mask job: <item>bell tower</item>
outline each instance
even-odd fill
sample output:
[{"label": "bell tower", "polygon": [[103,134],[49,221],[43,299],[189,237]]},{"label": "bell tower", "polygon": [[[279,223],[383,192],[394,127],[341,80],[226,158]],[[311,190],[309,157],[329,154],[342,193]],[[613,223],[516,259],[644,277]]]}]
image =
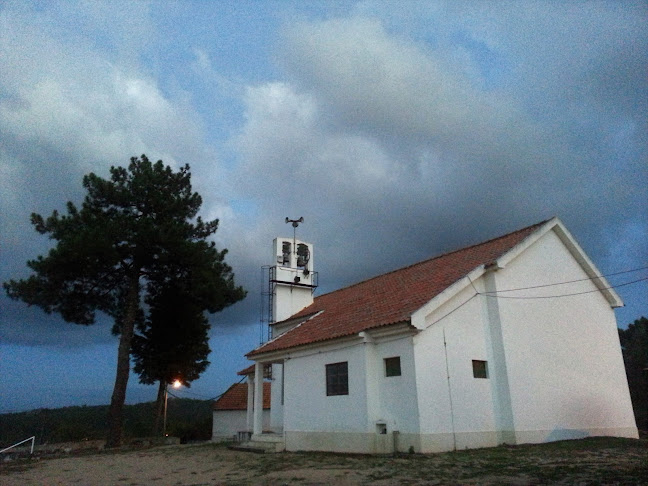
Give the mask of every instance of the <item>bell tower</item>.
[{"label": "bell tower", "polygon": [[313,293],[317,285],[317,274],[314,270],[313,244],[296,239],[296,229],[304,220],[302,216],[297,221],[286,218],[285,222],[293,225],[293,237],[278,237],[273,240],[273,264],[264,268],[267,278],[267,286],[264,295],[265,306],[264,313],[267,324],[283,321],[313,303]]},{"label": "bell tower", "polygon": [[270,283],[274,285],[272,309],[271,317],[273,322],[283,321],[309,305],[313,303],[313,293],[316,286],[316,277],[313,270],[313,245],[296,239],[296,228],[304,221],[303,216],[297,220],[286,218],[285,222],[293,225],[293,238],[275,238],[273,242],[275,270],[274,277]]}]

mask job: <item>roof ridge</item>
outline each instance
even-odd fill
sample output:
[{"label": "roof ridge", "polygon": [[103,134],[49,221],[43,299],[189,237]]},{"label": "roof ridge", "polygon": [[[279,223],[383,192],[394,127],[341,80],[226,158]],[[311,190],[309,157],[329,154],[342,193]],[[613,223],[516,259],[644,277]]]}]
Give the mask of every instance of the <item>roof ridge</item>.
[{"label": "roof ridge", "polygon": [[549,218],[542,221],[508,233],[480,242],[440,254],[390,271],[373,276],[361,281],[352,284],[315,297],[314,302],[319,298],[324,296],[328,296],[337,292],[349,289],[366,283],[372,280],[379,278],[417,266],[458,252],[463,251],[489,243],[512,235],[521,232],[526,231],[533,227],[540,227],[549,221],[554,218]]}]

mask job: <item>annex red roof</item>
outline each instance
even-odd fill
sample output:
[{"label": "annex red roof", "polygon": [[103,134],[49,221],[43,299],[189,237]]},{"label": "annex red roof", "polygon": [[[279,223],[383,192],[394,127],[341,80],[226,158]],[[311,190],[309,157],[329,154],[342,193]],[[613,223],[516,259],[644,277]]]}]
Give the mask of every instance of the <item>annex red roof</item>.
[{"label": "annex red roof", "polygon": [[441,255],[315,298],[313,303],[290,318],[304,317],[305,322],[247,354],[249,358],[259,354],[352,335],[368,329],[408,321],[413,313],[437,295],[481,265],[491,263],[517,245],[547,221],[539,223],[485,242]]},{"label": "annex red roof", "polygon": [[254,375],[255,373],[255,365],[253,362],[253,364],[237,372],[237,375],[244,376],[250,375]]},{"label": "annex red roof", "polygon": [[[253,362],[253,364],[237,372],[237,376],[238,375],[242,376],[255,375],[255,365]],[[271,372],[271,367],[270,369],[268,364],[264,368],[263,372],[264,378],[272,379]]]},{"label": "annex red roof", "polygon": [[[213,406],[213,410],[247,410],[247,405],[248,385],[245,383],[238,383],[232,385],[219,399],[214,402]],[[271,382],[263,382],[263,409],[270,409],[270,398]]]}]

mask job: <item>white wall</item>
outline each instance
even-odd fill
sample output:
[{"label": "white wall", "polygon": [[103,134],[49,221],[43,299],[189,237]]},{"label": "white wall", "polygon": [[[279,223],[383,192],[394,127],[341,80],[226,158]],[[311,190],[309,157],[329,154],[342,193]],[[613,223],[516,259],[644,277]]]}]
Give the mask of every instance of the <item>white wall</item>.
[{"label": "white wall", "polygon": [[[287,319],[309,305],[313,303],[312,289],[303,287],[293,286],[282,284],[276,284],[273,297],[274,301],[273,305],[274,321],[277,322]],[[276,329],[276,325],[275,328],[277,332],[274,337],[288,330],[291,326],[287,329]]]},{"label": "white wall", "polygon": [[[232,440],[239,432],[248,430],[247,423],[247,410],[214,410],[213,412],[212,441]],[[263,427],[265,431],[269,428],[270,420],[270,410],[263,410]]]},{"label": "white wall", "polygon": [[[286,450],[319,450],[339,452],[372,453],[375,449],[375,424],[368,426],[367,393],[367,383],[365,379],[366,360],[364,345],[351,343],[340,345],[340,349],[324,352],[313,351],[284,361],[285,398],[284,403],[284,437]],[[344,361],[348,362],[349,395],[326,396],[326,364]]]},{"label": "white wall", "polygon": [[[316,351],[301,357],[294,357],[284,362],[285,395],[284,408],[284,429],[287,450],[330,450],[344,452],[393,452],[393,431],[399,432],[401,450],[408,450],[409,446],[415,444],[410,437],[418,434],[418,413],[417,408],[415,370],[410,336],[397,339],[387,338],[382,342],[359,342],[341,345],[340,349],[322,353]],[[344,361],[348,362],[349,395],[326,396],[326,365]],[[401,376],[385,377],[384,358],[401,357]],[[387,434],[378,434],[377,423],[386,425]]]},{"label": "white wall", "polygon": [[[509,376],[513,414],[519,441],[534,442],[591,435],[625,435],[636,437],[636,428],[629,395],[614,313],[609,304],[590,280],[575,283],[499,294],[505,296],[550,296],[568,293],[589,292],[585,294],[559,298],[525,299],[498,299]],[[497,287],[501,290],[519,288],[588,278],[554,232],[550,231],[505,267],[494,274]]]},{"label": "white wall", "polygon": [[[379,421],[387,423],[387,432],[390,433],[394,430],[404,433],[418,433],[419,429],[418,416],[418,404],[416,398],[416,385],[414,359],[410,336],[393,341],[383,343],[379,342],[375,345],[367,344],[364,349],[372,356],[371,366],[368,370],[368,379],[375,381],[376,385],[375,404],[373,416],[369,418],[370,425]],[[401,376],[385,377],[385,369],[384,358],[400,356]]]},{"label": "white wall", "polygon": [[490,380],[473,378],[472,360],[488,360],[481,303],[477,297],[465,304],[476,292],[469,286],[431,313],[424,317],[426,329],[414,338],[414,353],[416,366],[418,402],[422,451],[427,452],[495,445],[493,406]]},{"label": "white wall", "polygon": [[[418,401],[421,432],[421,451],[431,451],[490,445],[503,442],[538,442],[596,435],[637,436],[619,343],[616,322],[610,304],[596,288],[556,234],[550,231],[501,269],[480,278],[424,318],[426,329],[414,338]],[[582,279],[580,283],[564,286],[554,286],[500,294],[497,300],[481,295],[460,306],[478,291],[485,292],[485,278],[491,278],[498,291]],[[472,359],[488,361],[489,379],[473,378]],[[541,299],[508,299],[507,296],[547,296],[588,291],[592,292],[572,297]],[[502,426],[511,428],[511,433],[502,432]],[[497,338],[504,346],[497,349]],[[499,319],[500,329],[492,317]]]},{"label": "white wall", "polygon": [[272,384],[271,389],[270,430],[276,433],[281,433],[283,430],[283,421],[284,413],[282,399],[283,377],[283,365],[275,363],[276,364],[272,364]]},{"label": "white wall", "polygon": [[[284,406],[284,431],[329,431],[366,432],[366,391],[364,377],[365,371],[364,352],[361,345],[324,353],[313,352],[314,354],[289,359],[284,362],[285,395]],[[325,364],[348,361],[349,387],[349,395],[333,396],[326,396],[326,379]]]}]

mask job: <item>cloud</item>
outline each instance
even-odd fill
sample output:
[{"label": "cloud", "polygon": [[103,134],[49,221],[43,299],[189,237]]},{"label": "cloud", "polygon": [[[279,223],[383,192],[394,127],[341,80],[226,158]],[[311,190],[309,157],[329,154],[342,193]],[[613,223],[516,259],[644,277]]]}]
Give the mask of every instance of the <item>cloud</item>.
[{"label": "cloud", "polygon": [[47,30],[38,28],[41,22],[29,21],[11,11],[2,11],[2,20],[8,41],[0,44],[4,73],[1,83],[5,94],[0,103],[0,121],[4,136],[4,148],[14,159],[2,161],[2,166],[23,167],[23,177],[32,178],[48,171],[53,165],[47,157],[48,151],[58,155],[57,163],[66,165],[55,168],[59,174],[63,172],[77,177],[67,183],[78,185],[81,175],[100,168],[104,174],[108,164],[126,163],[128,156],[147,152],[153,157],[163,157],[167,163],[178,164],[172,154],[188,152],[188,158],[200,151],[202,133],[200,124],[187,115],[188,107],[182,105],[182,100],[171,100],[161,91],[156,82],[144,73],[111,62],[109,55],[84,43],[80,44],[67,42],[59,37],[49,36]]},{"label": "cloud", "polygon": [[[78,32],[68,31],[62,6],[41,11],[14,7],[0,12],[7,35],[0,48],[7,69],[0,81],[0,128],[6,136],[0,150],[3,219],[0,223],[11,259],[2,266],[3,275],[20,276],[26,259],[43,252],[46,242],[21,237],[33,232],[27,223],[29,211],[47,213],[67,200],[81,198],[80,176],[91,170],[105,173],[110,164],[125,165],[128,156],[143,153],[175,165],[191,162],[195,188],[204,196],[203,217],[222,221],[215,239],[219,248],[229,248],[228,262],[250,294],[244,303],[212,319],[221,327],[244,325],[258,321],[260,267],[270,261],[271,238],[292,233],[283,218],[305,216],[297,235],[316,243],[315,259],[324,291],[555,215],[562,218],[604,268],[618,269],[625,262],[635,262],[644,247],[637,243],[648,231],[648,209],[641,181],[646,180],[647,138],[645,100],[646,31],[639,8],[595,4],[556,9],[530,2],[524,10],[504,3],[496,9],[465,4],[409,4],[395,12],[385,3],[360,2],[349,16],[285,15],[286,24],[268,59],[277,59],[278,75],[272,79],[267,72],[250,74],[251,65],[245,59],[240,70],[219,71],[229,61],[222,41],[197,25],[202,36],[186,36],[166,59],[156,49],[171,47],[155,29],[165,15],[177,13],[175,7],[153,13],[145,3],[126,13],[133,19],[118,26],[125,15],[88,3],[79,3]],[[106,17],[111,20],[93,36],[92,27]],[[624,235],[624,243],[610,243],[608,234]],[[143,26],[143,33],[129,35],[133,23]],[[335,15],[346,15],[347,9],[335,9]]]},{"label": "cloud", "polygon": [[[27,276],[26,260],[46,252],[50,243],[28,225],[31,211],[46,214],[84,196],[80,178],[90,170],[107,177],[109,165],[126,165],[129,157],[143,153],[172,165],[191,163],[194,187],[203,197],[202,217],[221,220],[215,239],[218,248],[228,248],[227,262],[234,268],[237,283],[248,289],[248,299],[212,317],[212,369],[191,390],[222,391],[245,362],[243,354],[256,344],[262,283],[260,267],[272,262],[272,238],[293,234],[284,217],[305,217],[296,237],[315,243],[314,259],[322,293],[558,214],[604,273],[645,266],[648,256],[648,207],[645,184],[648,179],[648,37],[645,2],[513,3],[363,1],[336,5],[298,2],[272,6],[239,4],[224,9],[207,2],[9,2],[0,7],[0,134],[0,214],[0,280]],[[39,363],[67,352],[53,347],[86,348],[97,342],[115,358],[109,318],[87,329],[1,296],[0,343],[22,349],[27,357],[37,345],[42,351]],[[622,325],[646,313],[646,284],[618,289],[628,307],[616,312]]]},{"label": "cloud", "polygon": [[[51,9],[39,11],[14,6],[0,10],[0,21],[3,31],[0,53],[3,63],[3,75],[0,80],[0,131],[3,135],[0,147],[0,211],[3,215],[0,225],[3,250],[2,269],[3,279],[27,276],[26,261],[46,252],[50,244],[45,237],[38,236],[29,223],[31,211],[47,215],[54,209],[62,210],[67,200],[80,203],[84,194],[81,183],[83,175],[93,171],[106,178],[111,165],[126,165],[130,157],[145,153],[152,159],[162,158],[167,164],[177,167],[187,162],[197,161],[196,167],[218,171],[218,163],[213,150],[205,145],[203,126],[183,96],[173,97],[161,89],[157,81],[129,58],[126,63],[120,53],[131,48],[142,48],[143,37],[129,35],[125,25],[112,32],[99,25],[96,36],[114,36],[114,44],[95,46],[78,34],[73,36],[52,26],[62,27],[59,6],[53,4]],[[3,315],[2,338],[15,342],[39,343],[65,335],[67,344],[93,341],[98,338],[96,332],[81,333],[55,316],[35,316],[33,312],[23,312],[24,305],[9,302],[2,295]],[[104,9],[91,3],[82,3],[80,32],[89,31],[94,21],[102,25]],[[148,23],[145,10],[126,8],[131,14],[140,16],[142,27]],[[112,24],[120,19],[118,15],[106,23]]]},{"label": "cloud", "polygon": [[[242,190],[266,202],[265,217],[280,220],[285,214],[306,215],[320,249],[318,253],[339,281],[348,282],[388,266],[395,266],[559,214],[578,233],[595,224],[599,232],[588,231],[592,248],[601,249],[610,227],[622,230],[627,223],[617,217],[620,210],[646,232],[645,203],[637,198],[637,175],[647,173],[636,154],[646,149],[643,137],[634,130],[645,122],[645,116],[632,111],[629,119],[610,112],[603,118],[585,107],[575,111],[563,102],[567,88],[583,107],[601,101],[596,90],[590,90],[587,80],[595,75],[596,47],[580,44],[567,50],[569,56],[556,47],[533,57],[548,42],[538,34],[524,36],[525,29],[532,29],[533,16],[518,14],[509,22],[505,11],[495,19],[485,16],[498,27],[499,39],[484,35],[478,21],[440,30],[433,45],[386,29],[386,23],[374,18],[356,17],[301,23],[286,27],[279,58],[287,80],[249,87],[245,98],[246,122],[237,141],[246,176]],[[589,31],[582,36],[574,17],[543,13],[540,23],[548,28],[553,43],[566,42],[573,34],[597,46],[596,33]],[[624,180],[617,186],[608,181],[609,159],[624,165]],[[579,73],[561,74],[560,83],[551,83],[554,71],[566,68],[572,58]],[[646,86],[635,68],[624,75],[638,86]],[[626,43],[621,32],[616,31],[611,53]],[[511,66],[510,71],[494,77],[486,68]],[[617,156],[626,143],[637,148],[626,158]],[[537,111],[544,102],[552,111]],[[601,18],[612,19],[610,12],[604,11]],[[538,89],[528,94],[527,85]],[[616,18],[612,30],[622,23]],[[629,31],[637,31],[636,21]]]}]

